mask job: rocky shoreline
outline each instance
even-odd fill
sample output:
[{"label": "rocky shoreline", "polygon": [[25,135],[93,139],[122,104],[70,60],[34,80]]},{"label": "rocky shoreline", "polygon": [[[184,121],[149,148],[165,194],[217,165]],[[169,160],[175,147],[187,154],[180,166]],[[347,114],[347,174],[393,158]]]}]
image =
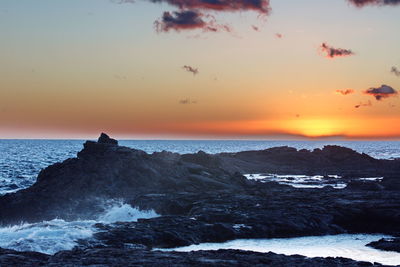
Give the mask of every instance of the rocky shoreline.
[{"label": "rocky shoreline", "polygon": [[[350,233],[380,233],[400,237],[400,160],[378,160],[344,147],[330,146],[312,151],[283,147],[264,150],[210,155],[203,152],[181,155],[176,153],[162,152],[148,154],[142,151],[119,146],[117,142],[103,133],[97,142],[87,141],[77,157],[52,165],[41,171],[35,184],[29,188],[0,197],[0,225],[8,225],[24,222],[35,222],[57,218],[72,220],[79,218],[92,219],[104,209],[104,202],[111,199],[118,199],[142,210],[153,210],[162,216],[155,218],[109,224],[96,224],[98,231],[92,238],[79,241],[79,245],[71,251],[63,251],[54,255],[6,250],[0,250],[0,266],[14,265],[37,266],[121,266],[166,264],[170,265],[229,266],[236,265],[303,266],[367,266],[372,264],[337,258],[311,258],[230,250],[193,252],[187,253],[154,251],[153,248],[169,248],[205,242],[221,242],[241,238],[275,238]],[[277,183],[248,180],[242,175],[250,173],[269,173],[323,175],[333,174],[342,175],[349,183],[347,187],[339,190],[328,186],[321,189],[307,188],[295,188]],[[382,180],[362,181],[357,178],[383,176]],[[391,250],[398,251],[399,243],[394,241],[390,245]],[[376,248],[385,249],[383,245],[372,244]]]},{"label": "rocky shoreline", "polygon": [[344,258],[334,258],[330,257],[326,258],[309,258],[298,255],[288,256],[272,253],[263,253],[235,250],[201,251],[193,252],[166,252],[145,250],[138,248],[134,249],[126,248],[95,248],[91,249],[77,249],[59,252],[54,255],[49,255],[32,252],[19,252],[0,249],[0,266],[27,266],[31,267],[42,266],[60,267],[85,266],[158,266],[162,265],[169,266],[292,266],[297,267],[304,266],[317,267],[322,266],[331,267],[344,266],[348,267],[371,266],[386,266],[380,264],[364,262],[359,262]]}]

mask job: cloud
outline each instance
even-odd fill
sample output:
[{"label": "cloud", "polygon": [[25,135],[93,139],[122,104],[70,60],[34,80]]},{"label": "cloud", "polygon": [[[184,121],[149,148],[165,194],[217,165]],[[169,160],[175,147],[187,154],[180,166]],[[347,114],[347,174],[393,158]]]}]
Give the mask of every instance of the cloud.
[{"label": "cloud", "polygon": [[355,91],[352,89],[346,89],[342,90],[336,90],[336,93],[342,95],[346,95],[353,94]]},{"label": "cloud", "polygon": [[270,5],[269,0],[150,0],[151,2],[158,3],[167,3],[173,6],[177,7],[181,10],[203,10],[226,11],[255,11],[261,14],[269,14],[270,10]]},{"label": "cloud", "polygon": [[370,100],[369,101],[365,103],[361,103],[355,106],[355,108],[365,107],[372,106],[372,104]]},{"label": "cloud", "polygon": [[320,50],[324,53],[325,53],[327,58],[331,58],[340,57],[350,56],[354,55],[354,51],[353,53],[351,50],[339,48],[335,48],[330,46],[326,43],[322,43],[320,47]]},{"label": "cloud", "polygon": [[180,99],[179,104],[186,105],[193,104],[197,104],[197,101],[195,100],[191,100],[190,98],[186,98],[181,100]]},{"label": "cloud", "polygon": [[254,25],[251,26],[253,30],[259,32],[260,31],[259,27],[258,27]]},{"label": "cloud", "polygon": [[362,7],[368,5],[377,5],[381,6],[388,5],[396,5],[400,4],[400,0],[349,0],[347,1],[358,7]]},{"label": "cloud", "polygon": [[188,65],[184,65],[182,68],[189,72],[193,73],[193,75],[199,74],[198,73],[198,69],[196,68],[194,68]]},{"label": "cloud", "polygon": [[388,98],[394,96],[396,96],[398,93],[395,89],[387,85],[382,85],[382,86],[377,88],[373,88],[373,87],[365,91],[364,94],[370,95],[374,97],[375,97],[375,99],[379,101],[385,99],[383,98]]},{"label": "cloud", "polygon": [[[225,25],[219,25],[214,21],[214,25],[208,25],[208,23],[204,21],[203,17],[207,15],[208,17],[211,10],[215,13],[226,12],[234,12],[253,11],[258,13],[258,17],[262,16],[263,18],[271,13],[271,7],[270,0],[146,0],[152,3],[165,3],[175,7],[179,10],[178,11],[172,12],[165,12],[160,20],[155,21],[156,30],[160,31],[167,32],[171,29],[178,31],[184,30],[201,29],[205,31],[217,32],[222,30],[230,32],[232,31]],[[400,0],[346,0],[359,8],[366,5],[395,5],[400,4]],[[353,53],[349,50],[341,49],[337,50],[333,49],[332,51],[334,56],[327,56],[329,57],[349,55],[348,52]],[[187,21],[189,23],[177,23],[183,15],[189,16],[190,13],[192,15],[191,20]],[[130,3],[135,3],[135,0],[110,0],[111,2],[119,4]],[[276,38],[282,38],[282,34],[276,34]],[[252,28],[257,31],[256,27]],[[338,55],[333,51],[337,51]]]},{"label": "cloud", "polygon": [[396,69],[398,68],[394,66],[391,68],[391,73],[392,73],[397,76],[400,76],[400,70]]},{"label": "cloud", "polygon": [[178,31],[184,29],[192,29],[201,28],[205,27],[206,23],[202,18],[202,14],[195,11],[182,11],[180,12],[176,11],[174,12],[164,12],[161,18],[155,22],[155,26],[157,31],[161,32],[162,31],[167,32],[172,29]]},{"label": "cloud", "polygon": [[205,15],[197,11],[188,10],[184,11],[164,12],[162,17],[154,23],[157,32],[167,32],[171,30],[179,31],[183,30],[200,29],[206,32],[214,32],[225,31],[230,32],[231,30],[229,26],[227,25],[218,24],[213,16],[209,15]]},{"label": "cloud", "polygon": [[280,39],[283,38],[283,35],[279,33],[276,33],[275,36]]},{"label": "cloud", "polygon": [[[265,16],[269,14],[271,9],[269,0],[147,0],[153,3],[166,3],[176,7],[180,10],[171,12],[164,12],[161,18],[155,21],[155,27],[158,32],[169,32],[171,29],[177,31],[186,30],[201,29],[206,32],[218,32],[222,31],[231,32],[231,28],[226,25],[219,24],[213,16],[208,13],[212,11],[213,13],[228,12],[232,12],[253,11],[257,12],[260,16]],[[134,0],[111,0],[114,2],[119,4],[126,3],[134,3]]]}]

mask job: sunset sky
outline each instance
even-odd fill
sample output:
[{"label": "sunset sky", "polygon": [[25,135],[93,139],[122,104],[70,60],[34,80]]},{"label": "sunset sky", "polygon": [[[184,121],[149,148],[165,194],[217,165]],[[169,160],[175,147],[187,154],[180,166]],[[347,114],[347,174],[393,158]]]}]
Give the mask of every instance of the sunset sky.
[{"label": "sunset sky", "polygon": [[400,139],[400,52],[400,0],[359,0],[357,5],[350,0],[189,0],[132,1],[104,0],[0,0],[0,138],[94,138],[102,131],[119,138],[223,138],[286,139],[326,137],[358,139]]}]

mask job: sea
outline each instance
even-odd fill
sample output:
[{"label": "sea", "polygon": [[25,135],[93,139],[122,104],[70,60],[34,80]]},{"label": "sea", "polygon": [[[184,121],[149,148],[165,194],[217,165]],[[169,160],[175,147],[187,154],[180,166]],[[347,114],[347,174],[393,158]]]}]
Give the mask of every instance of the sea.
[{"label": "sea", "polygon": [[[91,237],[97,230],[92,226],[98,222],[110,223],[120,221],[133,221],[139,218],[148,218],[160,216],[153,211],[140,211],[124,203],[116,201],[110,204],[106,213],[98,215],[96,220],[77,221],[69,222],[58,219],[32,224],[24,223],[0,228],[0,247],[23,251],[27,250],[53,254],[59,251],[73,248],[77,243],[78,239]],[[337,145],[344,146],[379,159],[395,159],[400,158],[400,141],[339,141],[317,140],[313,141],[259,140],[119,140],[120,145],[142,150],[148,153],[167,151],[182,153],[194,153],[201,151],[213,154],[224,152],[235,152],[253,150],[261,150],[273,147],[284,146],[312,150],[318,148],[322,148],[326,145]],[[0,196],[5,194],[10,193],[29,187],[35,182],[40,170],[52,164],[74,157],[83,147],[84,140],[19,140],[5,139],[0,141]],[[261,177],[271,179],[282,179],[284,183],[287,177],[274,176],[270,174],[262,176],[258,174],[247,174],[249,179]],[[363,252],[371,256],[367,260],[380,259],[376,255],[381,252],[371,249]],[[320,178],[299,176],[298,180],[313,180]],[[333,247],[326,250],[326,255],[331,255],[333,250],[341,250]],[[381,236],[369,236],[364,240],[378,240]],[[286,243],[295,250],[298,243],[294,242]],[[365,179],[379,179],[379,177],[365,177]],[[349,237],[348,242],[353,242],[355,237]],[[340,237],[340,242],[346,242],[346,238]],[[325,255],[321,247],[321,256]],[[273,252],[275,246],[270,246]],[[342,188],[339,183],[337,189]],[[236,248],[241,248],[240,243]],[[279,253],[279,248],[274,250]],[[359,254],[358,249],[354,254]],[[335,244],[333,236],[332,244]]]}]

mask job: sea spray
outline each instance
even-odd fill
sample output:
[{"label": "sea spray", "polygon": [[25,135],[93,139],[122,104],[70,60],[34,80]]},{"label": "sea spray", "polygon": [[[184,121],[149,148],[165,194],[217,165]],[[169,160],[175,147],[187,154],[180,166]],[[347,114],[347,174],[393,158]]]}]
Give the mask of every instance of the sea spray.
[{"label": "sea spray", "polygon": [[90,238],[97,230],[92,226],[97,223],[112,223],[120,221],[136,221],[140,218],[150,218],[159,216],[153,211],[141,211],[127,204],[117,201],[112,201],[113,204],[102,214],[100,214],[96,220],[84,220],[68,221],[57,219],[35,223],[28,223],[0,228],[0,247],[20,251],[34,251],[49,254],[53,254],[62,250],[69,250],[77,245],[76,240]]},{"label": "sea spray", "polygon": [[152,210],[145,211],[134,208],[131,205],[124,203],[120,200],[113,200],[108,203],[108,207],[103,214],[99,215],[99,216],[95,222],[110,223],[121,221],[136,221],[140,218],[152,218],[160,216]]}]

